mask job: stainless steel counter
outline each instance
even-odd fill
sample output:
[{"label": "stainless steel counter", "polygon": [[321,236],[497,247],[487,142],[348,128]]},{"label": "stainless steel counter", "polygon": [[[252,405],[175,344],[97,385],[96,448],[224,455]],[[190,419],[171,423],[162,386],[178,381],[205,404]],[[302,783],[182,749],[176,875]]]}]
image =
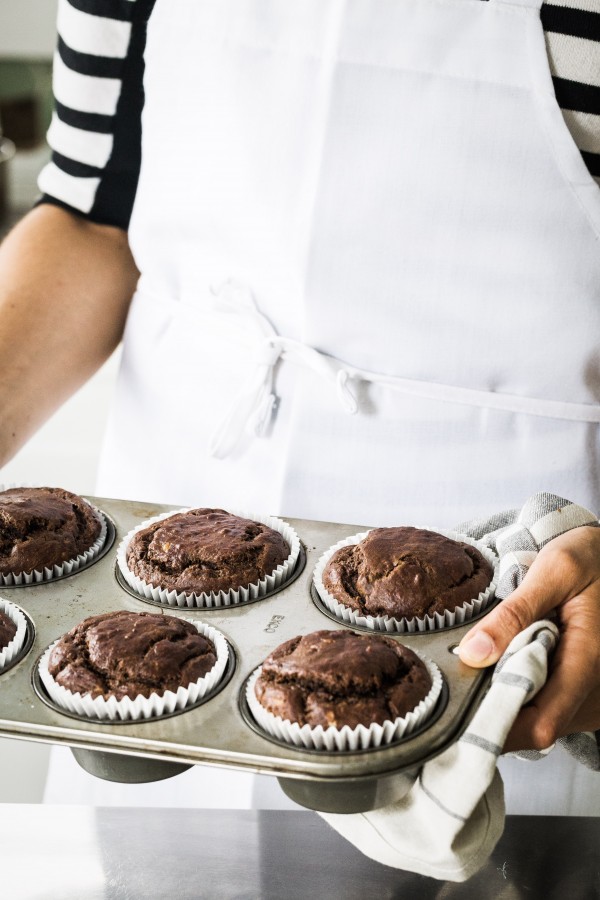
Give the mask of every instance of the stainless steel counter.
[{"label": "stainless steel counter", "polygon": [[3,805],[0,825],[1,897],[5,900],[190,900],[302,900],[306,898],[354,900],[400,898],[465,898],[515,900],[592,900],[600,897],[600,819],[509,816],[504,835],[485,868],[465,884],[445,883],[382,866],[365,858],[312,812],[189,810]]}]

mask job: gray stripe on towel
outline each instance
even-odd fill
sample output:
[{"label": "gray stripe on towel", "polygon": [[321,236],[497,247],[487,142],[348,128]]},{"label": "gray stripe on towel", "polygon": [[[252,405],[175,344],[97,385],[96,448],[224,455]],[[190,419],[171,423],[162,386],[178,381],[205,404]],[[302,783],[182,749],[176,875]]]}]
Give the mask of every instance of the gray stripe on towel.
[{"label": "gray stripe on towel", "polygon": [[517,686],[523,688],[528,694],[532,691],[534,687],[533,681],[527,677],[508,672],[502,672],[494,678],[494,682],[498,682],[513,686]]},{"label": "gray stripe on towel", "polygon": [[503,749],[497,744],[487,740],[471,732],[467,732],[459,739],[463,742],[474,745],[496,756],[499,756]]},{"label": "gray stripe on towel", "polygon": [[549,653],[554,647],[556,642],[553,634],[547,629],[543,629],[535,635],[536,638]]},{"label": "gray stripe on towel", "polygon": [[466,822],[467,818],[460,815],[447,808],[433,793],[426,788],[421,777],[420,786],[425,795],[431,799],[439,809],[448,815],[462,822]]}]

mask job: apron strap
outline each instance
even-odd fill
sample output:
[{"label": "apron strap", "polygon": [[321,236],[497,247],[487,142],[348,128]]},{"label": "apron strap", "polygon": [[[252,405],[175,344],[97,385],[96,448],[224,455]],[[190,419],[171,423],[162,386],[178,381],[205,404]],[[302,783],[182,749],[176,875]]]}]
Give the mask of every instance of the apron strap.
[{"label": "apron strap", "polygon": [[258,339],[248,358],[252,367],[246,384],[213,432],[209,445],[209,455],[218,458],[223,458],[232,452],[244,432],[257,437],[265,436],[277,407],[278,399],[274,392],[274,368],[280,359],[295,362],[316,372],[325,382],[329,382],[335,389],[340,403],[345,412],[351,415],[358,411],[358,405],[348,383],[352,371],[338,360],[321,353],[311,346],[295,340],[279,336],[267,318],[259,311],[250,288],[234,280],[229,280],[212,292],[224,307],[238,312],[253,320]]},{"label": "apron strap", "polygon": [[357,368],[301,342],[278,335],[269,320],[260,311],[248,286],[229,280],[213,293],[224,308],[246,316],[249,324],[253,324],[256,337],[247,359],[250,367],[248,380],[213,433],[209,448],[210,455],[221,459],[231,453],[244,433],[260,437],[265,436],[277,405],[277,398],[274,392],[274,369],[279,360],[292,362],[312,370],[335,390],[339,402],[346,413],[355,414],[359,407],[351,387],[351,381],[362,381],[384,386],[401,394],[429,400],[463,404],[483,408],[581,422],[600,423],[600,406],[486,391],[381,374]]}]

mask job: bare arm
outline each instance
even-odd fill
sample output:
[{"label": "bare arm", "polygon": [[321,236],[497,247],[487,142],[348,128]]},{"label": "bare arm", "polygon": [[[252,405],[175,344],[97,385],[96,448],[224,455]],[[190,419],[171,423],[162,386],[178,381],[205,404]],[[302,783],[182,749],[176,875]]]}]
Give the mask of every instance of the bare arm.
[{"label": "bare arm", "polygon": [[5,464],[54,411],[100,367],[120,342],[129,305],[138,277],[125,232],[115,227],[99,225],[80,218],[58,207],[43,205],[30,212],[5,240],[0,248],[0,464]]}]

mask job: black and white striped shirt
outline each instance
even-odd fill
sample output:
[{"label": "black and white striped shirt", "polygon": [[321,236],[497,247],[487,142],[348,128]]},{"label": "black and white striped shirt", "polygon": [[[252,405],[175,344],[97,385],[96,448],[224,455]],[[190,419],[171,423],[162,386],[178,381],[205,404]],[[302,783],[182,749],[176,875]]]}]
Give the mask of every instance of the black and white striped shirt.
[{"label": "black and white striped shirt", "polygon": [[[146,28],[155,0],[59,0],[58,43],[54,65],[55,110],[48,136],[53,159],[41,174],[39,182],[43,201],[63,206],[98,222],[127,228],[137,188],[141,159],[141,114],[144,102],[143,81]],[[547,0],[540,9],[556,96],[567,124],[591,174],[600,182],[600,0]]]}]

